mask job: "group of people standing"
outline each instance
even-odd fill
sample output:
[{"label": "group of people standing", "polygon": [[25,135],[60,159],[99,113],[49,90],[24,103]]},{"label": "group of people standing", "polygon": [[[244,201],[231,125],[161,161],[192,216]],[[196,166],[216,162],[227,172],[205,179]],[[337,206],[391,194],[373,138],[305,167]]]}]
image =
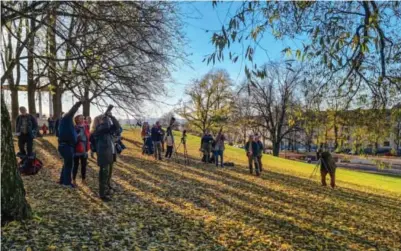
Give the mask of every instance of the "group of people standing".
[{"label": "group of people standing", "polygon": [[[162,152],[165,152],[165,158],[170,159],[172,155],[174,146],[174,138],[171,127],[170,125],[165,131],[158,120],[151,128],[148,122],[144,122],[142,126],[141,136],[143,140],[143,145],[142,149],[143,149],[142,153],[153,154],[156,161],[157,160],[162,160]],[[166,152],[165,150],[165,146],[167,146]]]},{"label": "group of people standing", "polygon": [[67,113],[63,114],[56,128],[56,134],[58,138],[58,150],[63,159],[63,166],[61,171],[59,184],[74,188],[77,186],[76,181],[79,165],[81,165],[81,173],[82,183],[85,184],[86,174],[86,169],[88,161],[88,152],[91,151],[91,156],[97,155],[97,163],[99,167],[99,197],[105,201],[109,201],[111,193],[113,189],[111,185],[111,180],[113,164],[116,160],[116,155],[115,142],[117,141],[122,129],[116,118],[112,116],[111,111],[95,117],[92,123],[90,116],[85,119],[83,115],[75,115],[84,100],[80,100]]},{"label": "group of people standing", "polygon": [[209,130],[205,130],[205,132],[201,139],[201,143],[200,150],[203,154],[202,161],[206,163],[214,162],[217,168],[219,165],[219,156],[220,158],[220,167],[224,167],[224,159],[225,141],[225,137],[221,130],[220,131],[215,138],[212,136]]}]

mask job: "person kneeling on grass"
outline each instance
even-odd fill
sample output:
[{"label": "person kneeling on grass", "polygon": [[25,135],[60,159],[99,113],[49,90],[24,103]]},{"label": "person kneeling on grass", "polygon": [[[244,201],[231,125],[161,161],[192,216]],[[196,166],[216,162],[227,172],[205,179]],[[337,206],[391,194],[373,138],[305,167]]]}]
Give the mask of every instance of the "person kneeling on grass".
[{"label": "person kneeling on grass", "polygon": [[111,112],[105,113],[107,114],[97,116],[94,120],[91,127],[92,136],[91,137],[91,147],[92,157],[94,157],[93,153],[96,152],[97,156],[97,163],[100,168],[99,171],[99,197],[104,201],[109,201],[111,200],[108,196],[113,188],[111,186],[111,179],[113,164],[116,160],[116,153],[114,135],[121,131],[121,127],[119,123],[115,117],[111,115]]},{"label": "person kneeling on grass", "polygon": [[260,167],[259,162],[257,157],[259,154],[259,147],[253,135],[250,135],[248,141],[245,145],[246,154],[247,154],[250,172],[250,174],[253,174],[253,164],[255,165],[255,169],[257,177],[258,176],[260,176]]},{"label": "person kneeling on grass", "polygon": [[82,183],[85,184],[87,162],[88,156],[88,152],[90,148],[90,144],[89,140],[90,136],[89,129],[87,125],[84,120],[84,116],[83,115],[79,115],[75,117],[75,122],[76,124],[75,129],[77,133],[77,143],[75,146],[74,164],[73,171],[73,184],[76,185],[76,178],[78,171],[80,161],[81,163],[81,173]]}]

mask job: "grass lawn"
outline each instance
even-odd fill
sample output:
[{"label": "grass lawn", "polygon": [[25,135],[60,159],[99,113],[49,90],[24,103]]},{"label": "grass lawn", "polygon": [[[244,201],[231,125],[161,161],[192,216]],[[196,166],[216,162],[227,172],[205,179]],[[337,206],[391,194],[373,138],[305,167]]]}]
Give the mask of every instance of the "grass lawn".
[{"label": "grass lawn", "polygon": [[35,213],[34,219],[21,223],[13,222],[2,228],[2,249],[8,250],[113,250],[401,250],[401,178],[338,169],[337,176],[339,189],[321,188],[317,176],[309,180],[313,165],[267,156],[263,157],[265,170],[261,177],[251,176],[246,166],[246,158],[243,150],[227,146],[224,160],[234,162],[236,166],[222,169],[199,163],[199,137],[188,136],[189,165],[184,165],[182,159],[182,145],[179,150],[179,163],[164,160],[155,162],[151,156],[143,156],[140,149],[141,143],[138,131],[124,131],[126,149],[115,164],[113,178],[116,189],[111,202],[105,204],[96,197],[98,186],[98,168],[92,159],[89,165],[87,186],[81,185],[75,190],[63,188],[56,184],[62,164],[56,152],[57,143],[55,137],[46,137],[36,140],[36,150],[46,167],[37,175],[24,178],[27,197]]}]

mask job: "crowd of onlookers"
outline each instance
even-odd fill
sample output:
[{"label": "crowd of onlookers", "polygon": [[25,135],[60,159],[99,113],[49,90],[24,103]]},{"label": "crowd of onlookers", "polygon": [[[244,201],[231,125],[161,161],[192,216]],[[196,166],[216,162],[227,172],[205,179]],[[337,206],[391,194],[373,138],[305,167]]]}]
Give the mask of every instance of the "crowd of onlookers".
[{"label": "crowd of onlookers", "polygon": [[73,188],[77,186],[76,179],[79,167],[81,168],[81,174],[82,184],[86,185],[86,172],[89,152],[92,157],[97,156],[97,163],[99,167],[99,196],[103,201],[108,201],[112,192],[111,179],[113,167],[118,151],[121,150],[120,140],[122,129],[119,123],[109,110],[104,114],[97,116],[92,122],[90,117],[85,117],[82,115],[75,115],[84,100],[76,103],[67,113],[63,114],[55,120],[52,116],[48,118],[48,126],[44,124],[39,129],[36,118],[28,113],[25,107],[20,107],[20,114],[16,120],[16,134],[18,138],[18,143],[19,151],[18,156],[30,163],[30,159],[34,159],[35,155],[33,152],[33,140],[38,134],[41,128],[43,134],[47,134],[48,129],[50,134],[55,134],[58,139],[58,151],[63,160],[63,166],[60,175],[59,184]]}]

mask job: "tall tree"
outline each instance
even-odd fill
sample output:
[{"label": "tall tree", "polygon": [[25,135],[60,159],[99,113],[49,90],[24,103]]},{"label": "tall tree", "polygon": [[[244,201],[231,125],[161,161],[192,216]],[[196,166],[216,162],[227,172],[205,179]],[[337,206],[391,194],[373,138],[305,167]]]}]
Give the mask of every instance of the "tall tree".
[{"label": "tall tree", "polygon": [[215,71],[211,71],[199,80],[195,80],[190,88],[186,93],[189,96],[189,100],[184,102],[181,108],[177,111],[180,116],[187,120],[189,124],[196,128],[203,133],[207,130],[213,130],[217,131],[219,126],[223,125],[227,119],[230,109],[230,102],[232,98],[231,80],[227,72],[223,70],[219,70]]},{"label": "tall tree", "polygon": [[3,94],[1,94],[1,167],[1,213],[2,225],[9,221],[16,220],[20,220],[28,218],[31,216],[31,209],[25,198],[25,192],[22,180],[17,169],[17,163],[14,149],[10,118],[4,100]]},{"label": "tall tree", "polygon": [[300,129],[298,120],[299,104],[296,98],[297,88],[299,84],[299,80],[300,70],[290,70],[278,64],[272,64],[264,66],[268,73],[263,81],[252,80],[252,86],[250,90],[253,106],[256,111],[259,118],[256,124],[269,132],[269,138],[273,146],[273,156],[279,156],[281,141],[292,132],[297,131]]}]

